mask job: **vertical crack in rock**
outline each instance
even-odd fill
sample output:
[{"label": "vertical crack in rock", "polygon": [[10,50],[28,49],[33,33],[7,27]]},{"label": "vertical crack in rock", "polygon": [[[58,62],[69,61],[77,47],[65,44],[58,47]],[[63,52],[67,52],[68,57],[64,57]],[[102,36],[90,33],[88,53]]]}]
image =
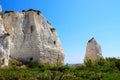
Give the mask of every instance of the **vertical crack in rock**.
[{"label": "vertical crack in rock", "polygon": [[31,34],[34,30],[34,25],[31,25],[30,28]]}]

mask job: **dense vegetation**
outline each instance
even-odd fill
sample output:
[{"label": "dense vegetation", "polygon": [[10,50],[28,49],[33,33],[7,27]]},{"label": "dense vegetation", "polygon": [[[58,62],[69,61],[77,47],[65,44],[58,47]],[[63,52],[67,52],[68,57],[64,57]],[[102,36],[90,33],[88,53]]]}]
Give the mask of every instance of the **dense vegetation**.
[{"label": "dense vegetation", "polygon": [[69,66],[67,65],[63,66],[59,63],[58,63],[55,65],[51,65],[47,63],[36,64],[34,63],[22,64],[22,63],[15,60],[11,60],[10,62],[10,66],[3,69],[0,69],[0,80],[120,80],[120,59],[112,58],[107,58],[105,59],[100,59],[95,61],[87,60],[85,61],[85,65],[77,65]]}]

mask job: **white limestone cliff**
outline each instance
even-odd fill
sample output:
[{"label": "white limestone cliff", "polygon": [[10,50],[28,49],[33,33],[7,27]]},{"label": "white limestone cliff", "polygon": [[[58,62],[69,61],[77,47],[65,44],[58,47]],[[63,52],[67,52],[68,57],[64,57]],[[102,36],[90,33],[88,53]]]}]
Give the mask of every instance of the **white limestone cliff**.
[{"label": "white limestone cliff", "polygon": [[[5,31],[3,22],[2,17],[2,16],[0,13],[0,57],[0,61],[1,67],[8,66],[9,61],[10,49],[10,38],[9,34]],[[1,5],[0,8],[0,12],[1,13],[2,12]]]},{"label": "white limestone cliff", "polygon": [[[64,52],[58,37],[56,32],[55,30],[48,21],[44,19],[44,18],[39,11],[31,10],[27,11],[19,12],[11,12],[13,11],[8,12],[8,11],[2,14],[2,18],[0,18],[2,22],[0,24],[0,30],[4,29],[2,33],[0,33],[1,36],[4,32],[4,31],[8,34],[10,34],[10,40],[8,40],[9,44],[10,57],[11,57],[23,62],[35,62],[39,63],[42,62],[46,62],[56,64],[54,63],[60,62],[64,63]],[[4,28],[1,28],[2,27]]]}]

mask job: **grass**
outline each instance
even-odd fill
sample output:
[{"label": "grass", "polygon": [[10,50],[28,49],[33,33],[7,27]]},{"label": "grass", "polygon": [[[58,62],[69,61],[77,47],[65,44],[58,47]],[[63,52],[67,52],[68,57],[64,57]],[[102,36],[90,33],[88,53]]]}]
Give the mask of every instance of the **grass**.
[{"label": "grass", "polygon": [[[65,66],[61,65],[51,65],[46,63],[36,64],[35,63],[23,64],[21,62],[14,60],[10,60],[10,66],[3,69],[0,69],[0,80],[120,80],[120,71],[118,65],[119,67],[119,59],[108,58],[106,59],[101,59],[97,61],[92,61],[93,62],[91,64],[87,63],[84,63],[88,65],[77,65],[71,66],[63,65]],[[92,62],[90,61],[88,61],[88,62]]]}]

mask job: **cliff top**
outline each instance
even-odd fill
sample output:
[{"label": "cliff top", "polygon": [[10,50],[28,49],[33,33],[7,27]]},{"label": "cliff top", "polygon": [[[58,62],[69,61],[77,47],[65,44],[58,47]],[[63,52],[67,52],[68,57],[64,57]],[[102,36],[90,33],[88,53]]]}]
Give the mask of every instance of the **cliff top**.
[{"label": "cliff top", "polygon": [[[29,9],[27,10],[23,10],[21,11],[22,13],[31,12],[31,11],[37,13],[37,15],[39,15],[43,16],[41,12],[41,11],[33,9]],[[2,14],[12,13],[16,13],[17,12],[10,10],[11,11],[6,11]],[[44,18],[47,22],[50,26],[52,24],[47,20]],[[2,8],[0,6],[1,14],[2,12]]]}]

